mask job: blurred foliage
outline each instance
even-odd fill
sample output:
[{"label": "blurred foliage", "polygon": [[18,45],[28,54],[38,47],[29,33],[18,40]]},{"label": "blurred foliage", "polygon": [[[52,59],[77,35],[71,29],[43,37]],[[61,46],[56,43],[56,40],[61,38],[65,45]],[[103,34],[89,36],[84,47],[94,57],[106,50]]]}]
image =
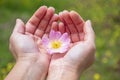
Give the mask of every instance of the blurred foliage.
[{"label": "blurred foliage", "polygon": [[9,37],[11,33],[15,23],[15,19],[19,17],[20,18],[26,22],[32,15],[36,9],[43,5],[56,7],[55,8],[57,13],[64,10],[74,10],[78,12],[83,18],[85,20],[90,19],[92,22],[93,27],[96,34],[96,45],[97,49],[96,54],[96,60],[94,65],[85,72],[84,73],[81,77],[81,80],[120,80],[120,53],[120,28],[120,0],[73,0],[75,1],[71,0],[0,0],[0,45],[0,80],[3,80],[4,78],[8,73],[11,69],[14,64],[15,61],[14,60],[8,49],[9,39]]}]

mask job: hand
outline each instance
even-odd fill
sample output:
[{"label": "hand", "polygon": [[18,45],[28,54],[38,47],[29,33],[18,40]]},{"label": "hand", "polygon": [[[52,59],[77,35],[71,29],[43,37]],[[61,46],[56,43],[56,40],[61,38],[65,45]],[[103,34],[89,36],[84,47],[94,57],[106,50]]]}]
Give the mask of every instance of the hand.
[{"label": "hand", "polygon": [[95,45],[94,41],[95,37],[94,36],[94,32],[91,26],[91,22],[89,20],[85,22],[84,21],[79,15],[79,14],[74,11],[68,12],[69,11],[64,11],[60,13],[59,16],[61,20],[65,25],[65,27],[59,25],[59,31],[63,32],[62,33],[66,31],[67,32],[69,33],[71,39],[71,43],[70,48],[65,54],[53,54],[50,64],[48,75],[48,80],[62,80],[60,79],[65,80],[67,79],[72,80],[78,80],[80,76],[81,73],[86,69],[94,62],[95,56]]},{"label": "hand", "polygon": [[[42,6],[37,10],[26,24],[25,26],[24,24],[21,20],[17,19],[16,24],[16,25],[10,38],[10,49],[16,60],[17,61],[16,66],[20,67],[22,70],[22,68],[25,69],[23,72],[25,74],[19,74],[19,75],[15,76],[12,75],[14,75],[13,71],[17,72],[16,68],[13,68],[13,69],[9,75],[6,77],[10,80],[10,78],[11,74],[13,79],[14,78],[15,80],[22,79],[29,80],[30,77],[31,79],[32,80],[39,80],[44,79],[47,73],[47,71],[49,64],[50,59],[50,55],[48,55],[44,49],[44,48],[41,47],[41,45],[37,45],[38,41],[39,43],[41,38],[44,34],[49,33],[50,29],[50,25],[59,18],[58,17],[56,14],[54,16],[54,8],[51,7],[47,8],[46,6]],[[24,66],[24,65],[28,64],[29,64],[28,66]],[[22,71],[18,70],[18,72],[22,72]],[[29,70],[27,71],[26,71],[27,68]],[[24,76],[25,78],[22,77]],[[21,79],[20,76],[21,75]],[[15,78],[16,77],[18,78]]]}]

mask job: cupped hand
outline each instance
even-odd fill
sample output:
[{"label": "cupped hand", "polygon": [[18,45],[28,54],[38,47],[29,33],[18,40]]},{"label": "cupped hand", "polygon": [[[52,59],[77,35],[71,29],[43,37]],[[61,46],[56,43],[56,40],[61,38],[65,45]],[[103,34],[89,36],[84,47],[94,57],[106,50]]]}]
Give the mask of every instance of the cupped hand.
[{"label": "cupped hand", "polygon": [[[49,71],[57,69],[61,69],[64,68],[66,72],[67,71],[71,71],[69,70],[73,71],[82,72],[87,68],[94,62],[95,56],[95,41],[94,41],[95,39],[94,32],[92,28],[91,23],[89,20],[85,22],[77,12],[73,11],[69,12],[68,11],[64,11],[60,13],[59,16],[61,20],[64,24],[64,25],[60,23],[58,28],[60,29],[57,29],[63,33],[66,32],[70,35],[71,41],[70,49],[65,53],[63,54],[53,54],[50,65],[49,70]],[[55,28],[54,24],[53,27]]]},{"label": "cupped hand", "polygon": [[43,6],[39,8],[33,15],[26,24],[26,25],[19,19],[16,20],[16,25],[10,38],[10,49],[12,53],[16,59],[16,61],[31,61],[31,64],[33,64],[33,67],[35,71],[32,72],[37,72],[34,74],[38,75],[32,80],[38,80],[35,78],[42,77],[40,76],[44,77],[46,75],[49,64],[50,59],[50,55],[46,53],[46,52],[43,47],[40,47],[43,45],[37,44],[41,42],[40,41],[43,35],[49,33],[50,29],[50,24],[51,26],[52,22],[56,21],[58,18],[59,17],[55,14],[54,13],[54,8],[50,7],[48,8],[45,6]]}]

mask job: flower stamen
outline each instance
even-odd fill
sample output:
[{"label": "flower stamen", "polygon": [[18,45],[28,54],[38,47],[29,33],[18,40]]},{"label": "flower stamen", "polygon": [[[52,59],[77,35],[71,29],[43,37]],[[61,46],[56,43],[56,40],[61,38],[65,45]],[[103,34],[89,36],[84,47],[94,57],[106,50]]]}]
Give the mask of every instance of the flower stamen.
[{"label": "flower stamen", "polygon": [[61,47],[61,42],[59,41],[53,41],[51,44],[53,49],[57,49]]},{"label": "flower stamen", "polygon": [[45,36],[45,34],[42,38],[42,43],[44,47],[45,47],[49,54],[59,53],[63,53],[67,51],[69,47],[70,43],[70,39],[68,33],[63,33],[63,34],[59,31],[57,31],[51,30],[49,34],[49,36]]}]

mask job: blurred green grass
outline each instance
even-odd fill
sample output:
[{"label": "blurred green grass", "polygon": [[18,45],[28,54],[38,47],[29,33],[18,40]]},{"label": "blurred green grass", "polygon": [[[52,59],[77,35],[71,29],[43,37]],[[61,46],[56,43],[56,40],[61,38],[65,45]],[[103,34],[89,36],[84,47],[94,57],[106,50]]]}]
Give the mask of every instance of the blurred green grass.
[{"label": "blurred green grass", "polygon": [[120,50],[120,7],[119,9],[120,0],[73,0],[27,0],[0,0],[0,45],[0,80],[4,80],[3,79],[11,69],[15,62],[9,50],[9,38],[13,28],[14,27],[16,18],[21,18],[25,23],[30,18],[36,9],[43,5],[56,7],[55,8],[57,13],[64,10],[74,10],[78,12],[83,18],[85,20],[90,19],[92,22],[93,27],[96,34],[96,45],[97,49],[96,54],[96,60],[94,65],[86,71],[85,71],[81,77],[81,80],[120,80],[120,54],[119,56]]}]

